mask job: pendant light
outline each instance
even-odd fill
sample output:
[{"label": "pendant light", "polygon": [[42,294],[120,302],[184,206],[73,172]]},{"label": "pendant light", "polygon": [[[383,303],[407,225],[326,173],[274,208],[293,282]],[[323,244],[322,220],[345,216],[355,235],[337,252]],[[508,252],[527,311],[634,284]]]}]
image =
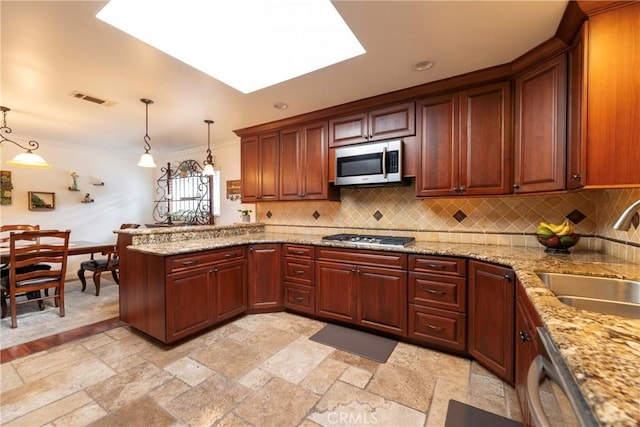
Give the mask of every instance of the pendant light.
[{"label": "pendant light", "polygon": [[150,138],[148,134],[148,106],[153,103],[153,101],[145,98],[139,100],[144,103],[146,107],[146,132],[144,137],[145,145],[144,144],[145,152],[141,156],[137,166],[151,168],[155,168],[156,166],[152,156],[149,152],[151,148],[150,143]]},{"label": "pendant light", "polygon": [[7,112],[11,110],[5,106],[0,106],[3,116],[3,124],[0,130],[1,133],[0,138],[0,146],[6,141],[10,142],[27,151],[24,152],[17,155],[11,160],[6,162],[10,165],[31,168],[47,169],[53,167],[46,162],[43,158],[31,151],[39,149],[39,144],[37,141],[31,140],[27,143],[30,148],[28,148],[12,140],[5,137],[5,134],[10,134],[13,130],[6,125],[6,118]]},{"label": "pendant light", "polygon": [[203,164],[204,164],[203,175],[209,176],[213,176],[214,174],[213,160],[210,147],[210,126],[214,121],[207,119],[203,121],[208,125],[208,141],[207,156]]}]

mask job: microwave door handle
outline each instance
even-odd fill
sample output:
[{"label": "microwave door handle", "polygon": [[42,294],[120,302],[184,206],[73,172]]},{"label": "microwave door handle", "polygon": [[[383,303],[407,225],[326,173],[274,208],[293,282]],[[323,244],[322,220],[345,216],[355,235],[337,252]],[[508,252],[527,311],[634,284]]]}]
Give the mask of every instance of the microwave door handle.
[{"label": "microwave door handle", "polygon": [[385,147],[383,148],[382,157],[382,168],[383,178],[387,179],[387,172],[386,168],[387,158],[387,148]]}]

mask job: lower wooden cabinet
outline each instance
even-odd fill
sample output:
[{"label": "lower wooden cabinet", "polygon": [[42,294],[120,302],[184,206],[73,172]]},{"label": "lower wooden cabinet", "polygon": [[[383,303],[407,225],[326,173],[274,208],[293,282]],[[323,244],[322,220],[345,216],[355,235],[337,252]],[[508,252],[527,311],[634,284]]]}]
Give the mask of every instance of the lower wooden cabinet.
[{"label": "lower wooden cabinet", "polygon": [[283,307],[283,295],[281,281],[281,244],[259,244],[257,245],[250,245],[248,249],[249,275],[248,279],[249,309],[251,312],[274,311]]},{"label": "lower wooden cabinet", "polygon": [[502,266],[471,260],[469,264],[468,291],[468,314],[469,318],[467,336],[468,353],[487,369],[510,384],[514,383],[514,301],[515,290],[513,270]]},{"label": "lower wooden cabinet", "polygon": [[215,294],[213,300],[215,304],[215,321],[218,322],[235,316],[247,310],[247,261],[243,259],[214,266],[210,271],[210,278],[213,284]]},{"label": "lower wooden cabinet", "polygon": [[316,315],[359,325],[401,336],[407,336],[407,254],[340,249],[327,249],[323,248],[318,250],[318,260],[316,264]]},{"label": "lower wooden cabinet", "polygon": [[283,276],[284,298],[284,307],[291,310],[308,314],[315,314],[315,308],[316,302],[315,295],[315,247],[307,245],[284,244],[282,249],[283,257]]},{"label": "lower wooden cabinet", "polygon": [[166,287],[167,302],[166,321],[167,342],[173,341],[189,335],[211,324],[215,319],[213,299],[214,287],[210,277],[210,268],[201,268],[168,275]]}]

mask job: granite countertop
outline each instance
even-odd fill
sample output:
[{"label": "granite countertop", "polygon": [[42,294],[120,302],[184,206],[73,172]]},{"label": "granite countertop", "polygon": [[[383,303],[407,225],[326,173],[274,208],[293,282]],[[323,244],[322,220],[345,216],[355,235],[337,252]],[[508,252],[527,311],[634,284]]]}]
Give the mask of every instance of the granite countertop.
[{"label": "granite countertop", "polygon": [[128,249],[154,255],[164,256],[188,253],[242,244],[287,243],[391,251],[418,254],[439,255],[463,257],[500,264],[513,268],[533,304],[592,411],[602,426],[637,426],[640,420],[640,320],[626,318],[575,309],[560,302],[544,285],[534,272],[541,271],[604,276],[640,280],[640,265],[630,263],[615,257],[595,252],[584,252],[576,251],[569,255],[548,254],[539,248],[447,243],[417,241],[408,247],[396,248],[354,245],[350,243],[327,242],[314,235],[267,233],[261,232],[233,236],[160,243],[133,245]]}]

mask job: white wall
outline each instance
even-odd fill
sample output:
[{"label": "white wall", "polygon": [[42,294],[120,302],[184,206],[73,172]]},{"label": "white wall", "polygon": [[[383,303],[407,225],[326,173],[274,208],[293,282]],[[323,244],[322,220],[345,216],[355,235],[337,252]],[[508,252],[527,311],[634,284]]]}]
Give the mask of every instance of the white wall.
[{"label": "white wall", "polygon": [[[221,216],[216,218],[216,225],[230,225],[240,221],[240,214],[237,209],[248,209],[252,210],[252,221],[255,220],[255,205],[251,204],[241,204],[239,200],[233,201],[226,198],[226,181],[233,180],[239,180],[241,176],[240,153],[240,140],[237,138],[232,140],[216,144],[211,148],[214,159],[214,166],[216,170],[220,170],[221,176]],[[206,145],[203,145],[201,148],[179,151],[168,154],[154,155],[154,158],[158,167],[156,171],[156,178],[160,177],[160,166],[166,166],[166,162],[177,162],[183,160],[190,159],[197,160],[201,165],[206,156]]]},{"label": "white wall", "polygon": [[[155,180],[153,171],[136,166],[139,154],[131,153],[123,154],[108,149],[82,148],[73,148],[59,142],[39,140],[41,147],[36,151],[54,167],[41,170],[10,166],[5,163],[23,150],[7,142],[0,149],[0,169],[12,171],[12,205],[0,206],[1,224],[38,224],[43,229],[71,229],[71,240],[83,240],[101,243],[115,242],[116,236],[112,233],[123,223],[151,223],[152,202]],[[28,191],[55,192],[55,209],[50,211],[28,211]],[[71,258],[69,268],[69,275],[75,276],[79,263],[89,256]],[[70,174],[75,171],[79,176],[77,180],[80,191],[68,191],[73,182]],[[80,203],[85,193],[90,193],[95,203]],[[93,186],[93,179],[98,177],[104,182],[105,186]],[[12,138],[19,142],[28,141],[27,138],[12,134]]]}]

